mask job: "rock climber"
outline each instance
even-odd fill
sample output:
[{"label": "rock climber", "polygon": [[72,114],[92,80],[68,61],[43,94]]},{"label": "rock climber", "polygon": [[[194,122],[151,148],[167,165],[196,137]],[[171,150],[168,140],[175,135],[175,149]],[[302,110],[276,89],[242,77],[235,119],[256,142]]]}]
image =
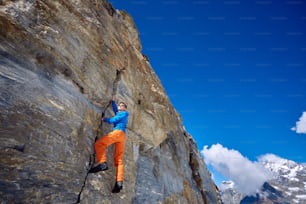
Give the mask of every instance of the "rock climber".
[{"label": "rock climber", "polygon": [[96,161],[97,165],[89,170],[89,173],[96,173],[100,171],[104,171],[108,169],[107,160],[107,147],[112,144],[115,144],[114,160],[114,164],[116,168],[116,182],[112,190],[112,193],[119,193],[123,186],[124,174],[124,167],[123,162],[124,150],[126,139],[125,133],[126,131],[126,126],[128,122],[128,118],[129,114],[127,110],[127,106],[125,102],[120,102],[117,107],[115,100],[113,95],[112,100],[112,106],[115,116],[110,118],[102,117],[102,121],[113,125],[113,130],[96,141],[95,145]]}]

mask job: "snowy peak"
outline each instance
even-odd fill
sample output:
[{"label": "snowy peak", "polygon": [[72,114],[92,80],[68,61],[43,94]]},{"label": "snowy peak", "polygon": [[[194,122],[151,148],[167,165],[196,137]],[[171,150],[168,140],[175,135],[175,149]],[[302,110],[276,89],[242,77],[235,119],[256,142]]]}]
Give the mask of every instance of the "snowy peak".
[{"label": "snowy peak", "polygon": [[279,180],[280,182],[286,180],[293,182],[299,182],[305,179],[306,166],[302,164],[299,164],[293,161],[284,159],[276,156],[274,155],[267,155],[262,158],[260,158],[260,161],[265,168],[269,170],[275,175],[275,179]]},{"label": "snowy peak", "polygon": [[[293,161],[282,158],[272,154],[268,154],[263,156],[258,159],[260,164],[262,165],[273,174],[273,178],[269,181],[265,182],[259,192],[254,195],[244,195],[236,190],[233,182],[229,181],[223,182],[220,186],[221,196],[224,204],[240,204],[263,203],[281,203],[285,204],[290,203],[306,203],[306,165],[297,163]],[[236,192],[235,196],[232,195]],[[239,196],[241,199],[239,200]]]},{"label": "snowy peak", "polygon": [[263,156],[259,159],[260,163],[267,169],[271,171],[272,173],[276,173],[276,175],[279,175],[284,176],[290,179],[290,178],[294,179],[295,178],[298,171],[303,171],[305,168],[305,166],[297,163],[293,161],[281,158],[276,156],[276,155],[271,154]]},{"label": "snowy peak", "polygon": [[224,204],[235,204],[240,203],[240,201],[244,196],[243,194],[238,192],[233,181],[223,181],[219,188],[220,192],[221,198]]}]

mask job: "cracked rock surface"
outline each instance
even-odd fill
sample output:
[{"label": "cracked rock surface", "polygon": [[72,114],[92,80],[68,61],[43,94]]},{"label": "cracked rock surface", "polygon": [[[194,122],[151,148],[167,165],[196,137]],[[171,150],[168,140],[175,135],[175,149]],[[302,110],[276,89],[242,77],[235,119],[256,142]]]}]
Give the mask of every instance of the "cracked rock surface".
[{"label": "cracked rock surface", "polygon": [[[76,203],[80,193],[80,203],[219,203],[218,193],[193,140],[185,131],[181,118],[171,104],[158,78],[155,74],[147,58],[142,52],[138,32],[132,18],[126,12],[116,10],[107,1],[101,0],[11,0],[0,1],[0,149],[0,195],[2,203]],[[116,94],[116,99],[126,101],[130,112],[124,161],[125,165],[125,177],[123,189],[119,194],[112,194],[111,190],[115,181],[115,170],[112,157],[113,147],[109,147],[108,154],[109,171],[87,175],[95,137],[101,136],[111,130],[111,126],[104,124],[102,129],[97,129],[100,123],[101,112],[108,104],[112,94]],[[113,116],[109,107],[105,113],[107,117]]]}]

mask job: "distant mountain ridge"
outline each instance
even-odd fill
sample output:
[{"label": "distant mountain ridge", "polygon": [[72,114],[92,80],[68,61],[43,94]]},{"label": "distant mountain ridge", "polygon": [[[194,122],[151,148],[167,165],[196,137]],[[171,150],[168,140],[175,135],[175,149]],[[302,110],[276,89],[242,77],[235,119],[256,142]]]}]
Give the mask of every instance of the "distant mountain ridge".
[{"label": "distant mountain ridge", "polygon": [[259,162],[267,169],[270,170],[273,175],[273,179],[265,182],[259,192],[254,195],[244,195],[237,191],[233,182],[229,181],[223,182],[220,187],[221,197],[224,204],[254,204],[252,203],[261,204],[295,204],[293,203],[306,204],[306,165],[297,163],[296,162],[278,157],[272,154],[270,154],[261,158]]}]

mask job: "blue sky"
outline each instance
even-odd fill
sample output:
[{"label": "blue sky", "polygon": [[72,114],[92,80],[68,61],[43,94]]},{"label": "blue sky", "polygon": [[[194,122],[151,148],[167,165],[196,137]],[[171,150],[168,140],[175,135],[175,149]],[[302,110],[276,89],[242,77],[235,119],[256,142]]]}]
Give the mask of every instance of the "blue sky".
[{"label": "blue sky", "polygon": [[[172,103],[183,118],[183,123],[188,131],[195,139],[200,150],[209,150],[214,144],[221,144],[223,148],[237,151],[250,161],[256,161],[259,156],[270,153],[298,162],[306,162],[306,133],[305,129],[306,121],[302,115],[306,110],[306,2],[301,0],[225,1],[217,1],[188,0],[183,1],[167,0],[142,0],[137,1],[110,1],[116,9],[125,10],[132,15],[138,29],[143,48],[143,53],[149,57],[151,65],[160,79]],[[297,122],[298,127],[294,130]]]}]

